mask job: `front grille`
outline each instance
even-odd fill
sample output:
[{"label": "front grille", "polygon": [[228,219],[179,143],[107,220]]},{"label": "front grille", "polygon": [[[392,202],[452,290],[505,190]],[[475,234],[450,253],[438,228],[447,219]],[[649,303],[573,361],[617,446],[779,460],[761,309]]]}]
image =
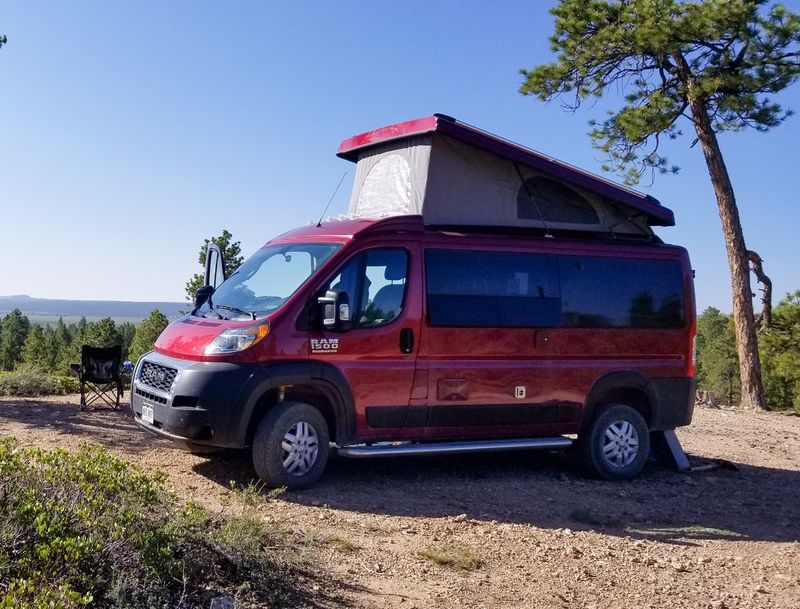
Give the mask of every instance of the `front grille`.
[{"label": "front grille", "polygon": [[150,401],[162,404],[166,404],[168,399],[157,395],[143,390],[137,387],[135,390],[136,394]]},{"label": "front grille", "polygon": [[177,374],[177,370],[175,369],[151,362],[145,361],[142,366],[139,378],[140,382],[146,385],[168,393]]}]

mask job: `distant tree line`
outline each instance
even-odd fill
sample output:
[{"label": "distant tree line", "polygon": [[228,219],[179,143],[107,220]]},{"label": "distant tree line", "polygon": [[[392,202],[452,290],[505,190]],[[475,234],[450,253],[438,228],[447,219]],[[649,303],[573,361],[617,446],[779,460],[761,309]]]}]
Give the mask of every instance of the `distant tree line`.
[{"label": "distant tree line", "polygon": [[[800,410],[800,290],[788,295],[773,309],[770,324],[759,329],[759,349],[762,366],[762,375],[768,407],[775,409],[791,409]],[[709,306],[698,319],[697,334],[697,381],[703,400],[712,404],[739,405],[741,398],[739,372],[733,317],[722,313],[717,309]]]},{"label": "distant tree line", "polygon": [[[137,326],[128,322],[117,324],[109,317],[90,323],[84,317],[76,323],[65,324],[61,318],[54,326],[32,324],[20,310],[16,309],[0,320],[0,372],[28,368],[54,374],[66,374],[70,364],[80,362],[81,345],[108,346],[121,345],[123,357],[134,361],[151,349],[157,337],[169,323],[167,317],[156,309]],[[774,409],[800,409],[800,290],[786,296],[773,310],[770,326],[760,328],[760,350],[763,377],[768,405]],[[697,324],[697,381],[703,397],[707,402],[739,405],[741,397],[738,360],[732,316],[721,313],[717,308],[709,307],[699,316]]]},{"label": "distant tree line", "polygon": [[82,344],[103,347],[121,345],[123,358],[134,361],[151,349],[155,340],[168,324],[166,316],[156,309],[138,325],[127,322],[118,324],[109,316],[94,322],[88,322],[85,317],[76,323],[66,324],[61,317],[55,325],[31,324],[29,320],[19,309],[14,309],[0,321],[0,371],[11,371],[23,368],[34,369],[53,374],[67,374],[70,363],[80,363]]}]

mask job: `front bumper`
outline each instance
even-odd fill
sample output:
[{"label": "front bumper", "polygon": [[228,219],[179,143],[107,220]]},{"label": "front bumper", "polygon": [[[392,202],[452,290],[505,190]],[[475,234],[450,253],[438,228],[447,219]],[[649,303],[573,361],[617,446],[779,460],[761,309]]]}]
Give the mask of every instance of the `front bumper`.
[{"label": "front bumper", "polygon": [[[253,365],[218,362],[199,362],[176,359],[152,352],[140,358],[135,370],[130,393],[134,421],[147,431],[170,439],[180,444],[194,444],[230,448],[243,448],[246,442],[246,426],[243,421],[257,367]],[[143,406],[152,407],[153,423],[145,422],[142,418]]]}]

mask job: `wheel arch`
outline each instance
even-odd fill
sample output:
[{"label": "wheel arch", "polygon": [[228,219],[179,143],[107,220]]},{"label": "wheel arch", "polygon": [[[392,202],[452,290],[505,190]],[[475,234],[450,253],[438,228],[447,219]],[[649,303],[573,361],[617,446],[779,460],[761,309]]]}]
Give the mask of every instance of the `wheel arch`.
[{"label": "wheel arch", "polygon": [[620,371],[607,374],[598,379],[591,388],[586,400],[579,433],[583,433],[596,415],[599,408],[606,404],[618,403],[628,405],[640,413],[649,427],[654,419],[656,413],[657,399],[649,379],[641,373],[633,371]]},{"label": "wheel arch", "polygon": [[250,446],[259,422],[270,408],[284,400],[289,400],[307,403],[319,409],[328,424],[331,440],[338,443],[348,442],[353,436],[355,428],[355,413],[352,395],[344,377],[336,369],[326,365],[314,366],[312,362],[290,362],[266,366],[253,381],[239,427],[238,435],[243,446]]}]

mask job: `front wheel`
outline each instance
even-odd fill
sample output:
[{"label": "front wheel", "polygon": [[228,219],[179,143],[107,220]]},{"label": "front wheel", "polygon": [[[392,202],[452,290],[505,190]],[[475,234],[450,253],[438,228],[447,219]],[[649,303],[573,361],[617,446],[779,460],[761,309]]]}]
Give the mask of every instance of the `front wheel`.
[{"label": "front wheel", "polygon": [[316,408],[304,403],[287,401],[277,405],[267,412],[260,423],[254,437],[252,450],[254,467],[259,477],[271,487],[285,487],[291,490],[305,488],[312,485],[321,477],[328,459],[330,444],[327,424],[323,416]]},{"label": "front wheel", "polygon": [[647,425],[641,414],[630,406],[619,404],[610,404],[598,412],[580,439],[584,464],[590,473],[608,480],[626,480],[636,477],[644,467],[649,453],[649,433]]}]

